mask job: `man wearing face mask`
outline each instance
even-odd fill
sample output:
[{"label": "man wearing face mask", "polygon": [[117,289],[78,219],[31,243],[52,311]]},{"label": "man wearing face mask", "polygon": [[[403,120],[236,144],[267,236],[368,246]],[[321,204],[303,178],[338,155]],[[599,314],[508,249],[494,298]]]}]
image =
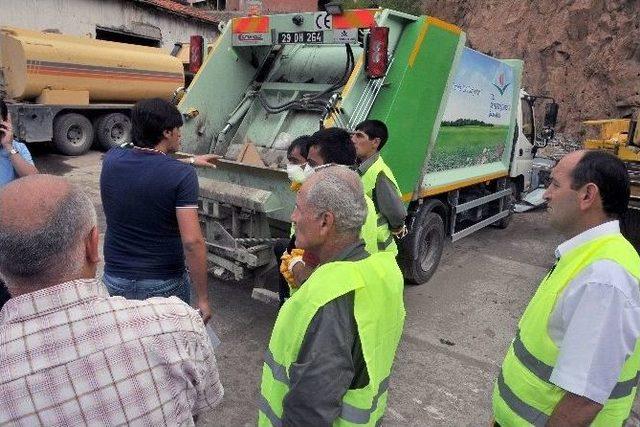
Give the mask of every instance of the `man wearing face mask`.
[{"label": "man wearing face mask", "polygon": [[[313,169],[307,163],[308,148],[312,138],[307,135],[299,137],[292,141],[287,150],[287,172],[288,176],[291,181],[291,190],[297,192],[306,178],[313,173]],[[279,243],[274,244],[274,252],[277,260],[280,261],[284,253],[290,255],[295,248],[295,230],[292,224],[290,241],[287,244]],[[290,296],[290,288],[286,279],[281,272],[279,275],[279,295],[280,307]]]},{"label": "man wearing face mask", "polygon": [[[354,167],[356,162],[356,150],[351,142],[349,133],[340,128],[330,128],[320,130],[313,134],[307,148],[307,165],[313,172],[322,170],[325,166],[340,165]],[[299,287],[309,276],[317,264],[313,253],[305,251],[304,256],[288,260],[284,259],[282,270],[290,271],[288,282],[292,285],[292,289]],[[367,253],[372,254],[378,252],[377,241],[377,224],[375,207],[372,199],[365,195],[365,202],[367,206],[367,215],[360,236],[365,243],[365,249]],[[292,253],[291,248],[288,253]]]},{"label": "man wearing face mask", "polygon": [[311,136],[305,135],[295,139],[290,145],[287,150],[287,174],[292,183],[291,186],[292,191],[298,191],[302,183],[309,176],[313,173],[313,168],[308,165],[307,162],[308,147],[312,139]]}]

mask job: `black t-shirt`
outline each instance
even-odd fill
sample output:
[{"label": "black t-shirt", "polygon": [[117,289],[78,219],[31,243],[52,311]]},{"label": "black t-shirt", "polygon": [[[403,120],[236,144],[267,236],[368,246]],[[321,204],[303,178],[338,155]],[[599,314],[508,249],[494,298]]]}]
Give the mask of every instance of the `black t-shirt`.
[{"label": "black t-shirt", "polygon": [[177,221],[176,208],[197,208],[198,190],[198,181],[194,168],[170,157],[157,153],[133,149],[113,148],[106,154],[103,164],[100,181],[101,196],[107,224],[104,248],[105,270],[107,274],[128,279],[170,279],[182,275],[185,269],[183,249]]}]

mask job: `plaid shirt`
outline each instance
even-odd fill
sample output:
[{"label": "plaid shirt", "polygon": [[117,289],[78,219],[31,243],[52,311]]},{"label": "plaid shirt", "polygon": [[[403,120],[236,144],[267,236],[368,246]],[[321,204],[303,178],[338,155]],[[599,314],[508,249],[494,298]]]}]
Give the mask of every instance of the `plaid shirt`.
[{"label": "plaid shirt", "polygon": [[120,297],[110,297],[102,284],[95,280],[76,280],[16,297],[8,301],[0,313],[0,425],[110,425],[133,424],[160,425],[193,425],[193,415],[216,406],[223,396],[213,349],[198,313],[176,298],[154,298],[144,301],[127,300]]}]

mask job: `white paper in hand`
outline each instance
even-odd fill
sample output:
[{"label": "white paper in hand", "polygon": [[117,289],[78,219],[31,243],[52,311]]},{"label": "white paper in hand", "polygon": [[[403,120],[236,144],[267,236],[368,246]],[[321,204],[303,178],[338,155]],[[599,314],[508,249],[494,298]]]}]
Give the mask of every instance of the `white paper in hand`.
[{"label": "white paper in hand", "polygon": [[221,342],[216,333],[214,332],[211,321],[210,321],[206,324],[205,328],[210,339],[212,346],[214,349],[219,346]]}]

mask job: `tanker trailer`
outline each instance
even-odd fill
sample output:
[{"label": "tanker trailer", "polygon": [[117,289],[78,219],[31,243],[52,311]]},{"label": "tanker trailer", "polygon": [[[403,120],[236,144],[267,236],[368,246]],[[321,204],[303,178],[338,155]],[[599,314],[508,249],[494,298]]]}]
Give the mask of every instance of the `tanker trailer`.
[{"label": "tanker trailer", "polygon": [[3,91],[10,100],[9,106],[12,116],[16,138],[26,143],[52,141],[59,151],[67,155],[79,155],[87,151],[95,139],[105,150],[128,141],[131,124],[129,117],[131,107],[137,100],[154,97],[170,99],[176,90],[184,85],[183,65],[180,60],[157,48],[97,40],[83,37],[69,36],[8,27],[3,27],[0,31],[0,62],[2,73]]}]

